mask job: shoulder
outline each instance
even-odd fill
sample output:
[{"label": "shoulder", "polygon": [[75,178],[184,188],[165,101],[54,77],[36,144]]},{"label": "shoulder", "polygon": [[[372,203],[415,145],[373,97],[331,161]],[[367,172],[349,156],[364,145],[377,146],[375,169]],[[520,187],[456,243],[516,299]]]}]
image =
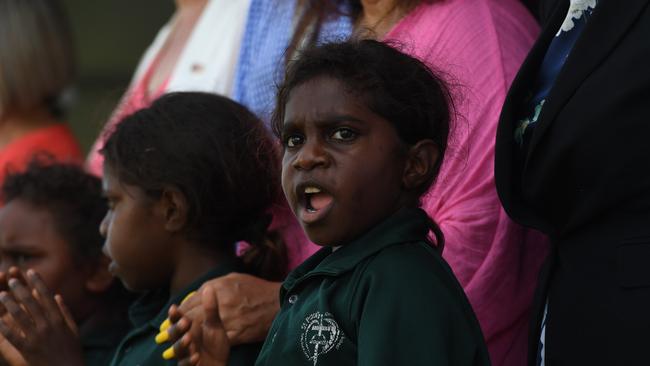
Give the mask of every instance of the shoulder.
[{"label": "shoulder", "polygon": [[375,287],[380,288],[389,296],[402,292],[404,296],[415,296],[419,298],[436,298],[439,303],[441,298],[446,298],[455,303],[464,299],[463,291],[449,266],[430,244],[423,241],[404,243],[387,247],[365,261],[362,265],[359,274],[362,293],[366,293]]},{"label": "shoulder", "polygon": [[[537,22],[520,1],[514,0],[446,0],[442,1],[424,2],[413,10],[389,33],[387,38],[394,38],[411,37],[413,42],[426,44],[428,40],[441,39],[463,39],[466,44],[482,44],[486,41],[496,41],[496,33],[506,33],[513,30],[520,30],[520,34],[512,35],[514,39],[529,46],[533,42],[538,30]],[[430,34],[431,30],[437,30],[438,34]],[[462,46],[449,44],[444,47]]]},{"label": "shoulder", "polygon": [[539,28],[534,18],[518,0],[447,0],[421,4],[409,14],[387,35],[386,39],[397,44],[406,52],[417,57],[451,77],[451,82],[467,86],[473,93],[478,90],[487,95],[494,92],[496,85],[499,95],[505,95],[507,86],[535,41]]},{"label": "shoulder", "polygon": [[[396,245],[386,248],[364,262],[359,275],[359,283],[350,306],[350,318],[356,323],[360,347],[374,348],[378,344],[385,344],[382,334],[403,334],[406,330],[413,336],[407,344],[401,344],[400,352],[380,351],[385,357],[399,359],[409,349],[420,353],[420,358],[430,360],[429,365],[446,359],[449,364],[468,364],[467,359],[480,360],[488,359],[479,325],[461,287],[444,261],[433,248],[423,241]],[[446,347],[452,343],[456,348]],[[378,350],[372,350],[371,355],[375,354]]]},{"label": "shoulder", "polygon": [[32,151],[37,151],[41,150],[54,156],[57,160],[66,161],[81,161],[81,152],[76,138],[70,129],[66,124],[57,124],[50,127],[44,128],[35,132],[29,140],[25,142],[25,147]]},{"label": "shoulder", "polygon": [[10,143],[0,154],[0,162],[7,164],[13,164],[17,167],[21,167],[28,163],[33,156],[39,153],[44,153],[52,156],[56,161],[80,163],[82,158],[80,149],[75,137],[67,126],[63,124],[58,124],[52,126],[38,129]]}]

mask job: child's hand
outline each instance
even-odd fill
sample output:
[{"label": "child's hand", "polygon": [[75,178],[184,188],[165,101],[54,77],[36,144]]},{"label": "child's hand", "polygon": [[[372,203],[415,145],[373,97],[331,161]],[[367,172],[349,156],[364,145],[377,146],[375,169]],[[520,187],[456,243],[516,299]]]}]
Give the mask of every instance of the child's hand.
[{"label": "child's hand", "polygon": [[[203,284],[200,291],[209,287],[213,292],[218,294],[218,302],[219,312],[223,325],[226,330],[230,344],[234,345],[258,342],[264,340],[275,316],[279,310],[278,294],[281,283],[271,282],[251,275],[239,273],[231,273],[227,275],[213,279]],[[180,306],[180,311],[192,321],[196,309],[201,307],[201,296],[194,296],[184,301]]]},{"label": "child's hand", "polygon": [[193,298],[200,298],[200,302],[195,300],[200,306],[192,309],[193,313],[192,320],[182,313],[178,307],[172,306],[169,311],[170,326],[160,333],[167,332],[165,338],[174,344],[164,352],[164,358],[177,358],[180,365],[192,365],[211,366],[225,366],[228,360],[230,345],[224,328],[219,315],[217,294],[212,288],[208,287],[201,290],[201,295]]},{"label": "child's hand", "polygon": [[10,292],[0,292],[0,302],[5,308],[7,312],[0,322],[0,332],[31,366],[50,365],[83,365],[81,345],[78,338],[76,326],[60,295],[52,296],[44,283],[33,270],[29,270],[24,282],[14,277],[8,281]]},{"label": "child's hand", "polygon": [[0,366],[29,366],[25,360],[19,352],[4,337],[0,335]]}]

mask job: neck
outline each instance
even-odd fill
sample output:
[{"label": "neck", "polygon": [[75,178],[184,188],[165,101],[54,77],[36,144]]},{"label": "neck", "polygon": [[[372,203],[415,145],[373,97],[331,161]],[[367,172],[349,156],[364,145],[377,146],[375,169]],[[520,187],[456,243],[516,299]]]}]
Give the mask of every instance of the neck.
[{"label": "neck", "polygon": [[180,246],[181,250],[177,257],[175,269],[170,285],[170,293],[172,296],[178,293],[204,274],[221,263],[226,254],[217,253],[213,250],[210,250],[207,246],[199,243],[189,242],[184,245]]},{"label": "neck", "polygon": [[403,1],[395,0],[361,0],[362,7],[363,9],[355,27],[357,32],[367,36],[369,38],[381,39],[406,13],[407,9],[402,5]]},{"label": "neck", "polygon": [[27,111],[7,113],[5,116],[0,116],[0,148],[4,147],[16,139],[19,138],[28,133],[38,129],[44,127],[57,123],[56,119],[52,115],[46,107],[42,107]]},{"label": "neck", "polygon": [[175,0],[177,10],[181,10],[191,8],[202,7],[206,4],[208,0]]}]

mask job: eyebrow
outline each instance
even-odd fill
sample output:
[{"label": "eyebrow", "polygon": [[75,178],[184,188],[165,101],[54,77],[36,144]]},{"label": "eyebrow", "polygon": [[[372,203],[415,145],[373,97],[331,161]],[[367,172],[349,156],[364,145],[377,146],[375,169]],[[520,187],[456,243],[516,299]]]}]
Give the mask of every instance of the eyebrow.
[{"label": "eyebrow", "polygon": [[[318,118],[312,122],[319,127],[326,127],[339,124],[342,122],[350,122],[363,123],[364,121],[354,116],[346,114],[335,114],[331,115],[328,115],[322,118]],[[282,132],[289,130],[296,129],[297,123],[293,120],[289,120],[284,122],[282,126],[281,131]]]},{"label": "eyebrow", "polygon": [[32,244],[21,242],[12,242],[10,243],[5,243],[1,249],[3,252],[16,253],[36,254],[42,252],[42,248]]}]

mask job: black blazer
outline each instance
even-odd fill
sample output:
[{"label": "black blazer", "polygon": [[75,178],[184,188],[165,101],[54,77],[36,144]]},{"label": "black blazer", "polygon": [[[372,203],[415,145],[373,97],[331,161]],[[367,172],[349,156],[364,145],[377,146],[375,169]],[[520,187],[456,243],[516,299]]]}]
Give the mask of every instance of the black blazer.
[{"label": "black blazer", "polygon": [[546,333],[546,365],[650,365],[650,0],[600,0],[547,97],[522,163],[517,158],[518,151],[513,139],[515,122],[526,114],[525,104],[550,41],[559,28],[567,12],[569,0],[542,0],[543,31],[516,77],[504,105],[497,133],[495,177],[498,192],[507,213],[518,223],[541,230],[550,236],[553,247],[540,277],[534,306],[531,331],[529,365],[534,364],[544,303],[548,298],[549,311]]}]

